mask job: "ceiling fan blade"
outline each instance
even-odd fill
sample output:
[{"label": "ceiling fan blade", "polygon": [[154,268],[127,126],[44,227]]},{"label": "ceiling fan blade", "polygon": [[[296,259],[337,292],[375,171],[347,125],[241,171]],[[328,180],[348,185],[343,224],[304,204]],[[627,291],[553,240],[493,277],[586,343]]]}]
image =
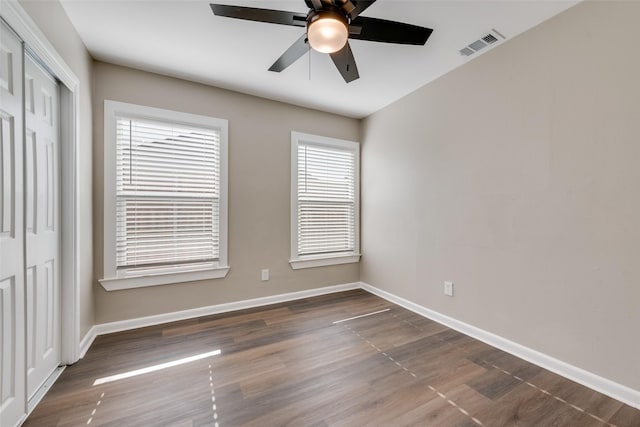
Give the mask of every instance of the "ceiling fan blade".
[{"label": "ceiling fan blade", "polygon": [[359,75],[356,63],[352,51],[348,42],[348,40],[344,47],[340,50],[330,55],[336,67],[346,82],[348,83],[359,78]]},{"label": "ceiling fan blade", "polygon": [[351,3],[354,4],[355,8],[351,11],[350,10],[349,15],[352,20],[356,18],[358,16],[374,3],[377,0],[352,0]]},{"label": "ceiling fan blade", "polygon": [[309,50],[309,47],[306,41],[307,39],[306,32],[288,48],[274,63],[269,69],[269,71],[280,72],[287,68],[295,62]]},{"label": "ceiling fan blade", "polygon": [[307,1],[307,4],[311,3],[312,4],[308,7],[315,9],[315,10],[319,10],[322,9],[322,1],[320,0],[311,0]]},{"label": "ceiling fan blade", "polygon": [[236,6],[216,4],[210,4],[211,9],[215,15],[225,17],[270,23],[302,27],[306,26],[306,14],[286,11],[275,10]]},{"label": "ceiling fan blade", "polygon": [[351,26],[356,28],[360,26],[360,32],[354,31],[350,31],[349,38],[370,41],[401,44],[420,45],[424,45],[431,34],[433,30],[428,28],[398,22],[366,17],[359,17],[351,21]]}]

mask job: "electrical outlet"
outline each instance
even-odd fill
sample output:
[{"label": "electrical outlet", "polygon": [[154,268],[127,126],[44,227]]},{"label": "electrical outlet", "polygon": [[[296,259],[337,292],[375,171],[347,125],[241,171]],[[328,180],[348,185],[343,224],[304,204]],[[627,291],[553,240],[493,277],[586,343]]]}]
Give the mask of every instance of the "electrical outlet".
[{"label": "electrical outlet", "polygon": [[453,282],[445,281],[444,284],[444,293],[445,295],[453,297]]},{"label": "electrical outlet", "polygon": [[261,272],[261,280],[264,281],[268,281],[269,279],[269,269],[262,269]]}]

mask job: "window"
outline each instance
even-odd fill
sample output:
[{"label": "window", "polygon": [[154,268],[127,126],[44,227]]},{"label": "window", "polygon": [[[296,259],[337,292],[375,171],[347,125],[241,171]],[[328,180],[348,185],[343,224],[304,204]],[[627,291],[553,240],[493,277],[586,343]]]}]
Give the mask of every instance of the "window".
[{"label": "window", "polygon": [[225,120],[105,100],[105,234],[104,279],[100,281],[107,290],[121,289],[224,277],[228,271],[226,256],[227,124]]},{"label": "window", "polygon": [[291,231],[291,266],[295,269],[358,262],[360,257],[359,250],[359,144],[355,142],[292,132],[291,143],[292,170]]}]

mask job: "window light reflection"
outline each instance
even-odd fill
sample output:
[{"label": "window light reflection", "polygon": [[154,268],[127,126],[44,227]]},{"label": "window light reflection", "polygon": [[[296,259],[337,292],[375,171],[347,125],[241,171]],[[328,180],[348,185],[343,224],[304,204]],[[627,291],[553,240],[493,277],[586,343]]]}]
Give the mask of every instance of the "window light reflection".
[{"label": "window light reflection", "polygon": [[192,362],[221,354],[221,350],[219,349],[210,352],[198,354],[196,355],[176,360],[139,369],[101,378],[95,380],[92,386],[95,386],[111,382],[153,372],[172,367]]}]

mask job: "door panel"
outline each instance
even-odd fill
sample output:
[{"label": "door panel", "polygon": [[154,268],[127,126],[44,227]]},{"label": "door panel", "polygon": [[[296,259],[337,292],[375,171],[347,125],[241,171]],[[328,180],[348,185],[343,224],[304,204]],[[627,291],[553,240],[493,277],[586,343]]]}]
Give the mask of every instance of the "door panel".
[{"label": "door panel", "polygon": [[27,285],[27,395],[29,400],[60,363],[60,261],[60,240],[58,152],[59,145],[58,126],[58,85],[28,54],[25,58],[25,111],[25,123],[26,147],[25,151],[26,199],[26,253]]},{"label": "door panel", "polygon": [[24,261],[24,255],[23,162],[23,119],[22,76],[23,50],[21,41],[0,21],[0,255],[0,426],[15,426],[26,412],[25,385],[25,364]]}]

